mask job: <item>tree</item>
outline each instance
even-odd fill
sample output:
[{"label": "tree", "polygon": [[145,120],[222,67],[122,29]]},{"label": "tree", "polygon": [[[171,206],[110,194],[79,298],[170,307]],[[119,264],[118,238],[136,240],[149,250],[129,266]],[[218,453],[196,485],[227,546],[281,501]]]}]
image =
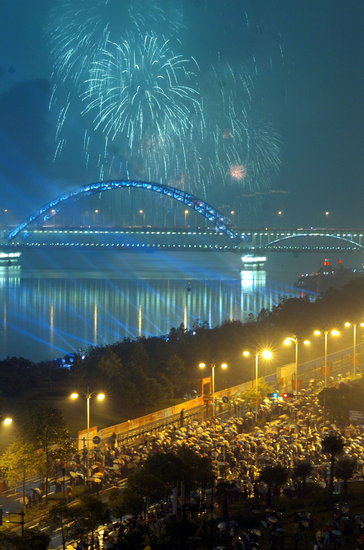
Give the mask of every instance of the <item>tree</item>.
[{"label": "tree", "polygon": [[303,461],[298,462],[294,467],[293,473],[294,477],[295,478],[302,479],[302,487],[305,488],[306,484],[306,480],[308,476],[312,473],[313,469],[313,466],[311,462],[303,460]]},{"label": "tree", "polygon": [[187,374],[186,368],[184,362],[177,354],[173,353],[173,354],[169,356],[165,362],[164,368],[166,377],[171,385],[173,389],[173,396],[177,396],[182,394],[189,389],[190,385],[190,378]]},{"label": "tree", "polygon": [[42,522],[45,526],[49,534],[53,534],[56,530],[60,531],[62,539],[62,544],[63,550],[66,550],[66,544],[68,540],[71,540],[72,529],[69,521],[73,518],[72,510],[70,509],[65,501],[61,501],[50,509],[47,515],[43,518]]},{"label": "tree", "polygon": [[25,529],[22,537],[14,533],[8,533],[0,532],[0,548],[5,550],[47,550],[49,545],[50,539],[49,535],[36,529]]},{"label": "tree", "polygon": [[333,489],[333,485],[335,465],[336,456],[342,452],[344,448],[344,443],[343,439],[341,435],[337,433],[333,433],[325,437],[322,441],[322,453],[330,455],[330,474],[328,490],[329,488],[329,494],[332,495]]},{"label": "tree", "polygon": [[95,539],[95,531],[100,525],[109,521],[110,520],[109,511],[106,504],[105,504],[98,498],[92,495],[86,495],[81,499],[80,503],[72,508],[72,518],[73,522],[72,527],[72,535],[76,538],[80,538],[91,533],[91,550],[94,550]]},{"label": "tree", "polygon": [[57,466],[61,466],[66,460],[70,458],[74,450],[70,436],[62,415],[59,410],[41,405],[39,405],[31,410],[22,428],[23,433],[23,437],[31,441],[34,446],[42,451],[44,459],[44,465],[43,469],[46,501],[48,500],[48,487],[50,475],[55,473]]},{"label": "tree", "polygon": [[169,496],[171,491],[169,487],[159,478],[154,475],[149,473],[143,469],[131,475],[128,478],[127,486],[123,491],[113,495],[110,501],[110,505],[113,513],[116,517],[121,517],[125,514],[129,514],[136,515],[142,512],[149,505],[157,502]]},{"label": "tree", "polygon": [[140,496],[146,502],[154,503],[168,496],[170,492],[168,485],[159,477],[150,473],[144,469],[131,475],[128,479],[128,488],[136,495]]},{"label": "tree", "polygon": [[22,487],[22,494],[23,504],[25,504],[25,488],[27,478],[38,474],[43,464],[43,457],[34,444],[25,441],[21,437],[9,445],[0,457],[0,470],[10,486],[15,486],[20,483]]},{"label": "tree", "polygon": [[346,456],[336,462],[335,474],[338,479],[342,479],[344,483],[343,491],[344,495],[347,495],[348,487],[348,480],[353,477],[357,467],[357,459]]},{"label": "tree", "polygon": [[212,464],[210,459],[206,457],[202,457],[185,445],[183,445],[178,449],[176,454],[177,458],[181,460],[184,468],[184,479],[187,483],[190,489],[192,489],[198,486],[205,486],[211,483],[213,476]]},{"label": "tree", "polygon": [[272,490],[274,486],[278,491],[281,486],[285,484],[288,478],[289,474],[288,469],[280,465],[271,465],[264,467],[260,474],[260,479],[267,484],[268,488],[267,497],[267,505],[270,506],[272,499]]},{"label": "tree", "polygon": [[233,481],[227,480],[219,480],[216,486],[216,498],[218,502],[222,509],[222,515],[224,520],[229,520],[229,503],[236,498],[239,494],[239,492],[235,485]]},{"label": "tree", "polygon": [[144,471],[158,478],[168,485],[170,489],[176,486],[180,481],[185,480],[187,474],[185,465],[182,460],[173,453],[163,453],[159,454],[149,455],[144,464]]}]

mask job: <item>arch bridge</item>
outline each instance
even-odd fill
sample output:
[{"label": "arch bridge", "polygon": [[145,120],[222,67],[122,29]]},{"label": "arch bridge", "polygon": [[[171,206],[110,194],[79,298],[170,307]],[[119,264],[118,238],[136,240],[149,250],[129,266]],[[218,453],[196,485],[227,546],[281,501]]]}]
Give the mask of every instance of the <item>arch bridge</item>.
[{"label": "arch bridge", "polygon": [[[142,181],[126,180],[94,182],[67,194],[61,195],[43,206],[10,231],[0,230],[0,244],[9,248],[22,247],[112,247],[126,249],[203,250],[220,250],[240,253],[295,252],[360,252],[364,250],[364,231],[351,229],[341,230],[331,228],[267,229],[250,229],[238,230],[225,215],[202,199],[171,186]],[[83,197],[117,189],[141,189],[147,192],[153,192],[172,199],[199,214],[209,222],[210,227],[206,229],[149,228],[119,228],[115,229],[91,227],[51,227],[50,221],[53,216],[68,204]]]},{"label": "arch bridge", "polygon": [[235,230],[230,220],[215,208],[203,200],[195,196],[178,189],[171,186],[142,181],[126,180],[112,181],[99,182],[86,185],[75,191],[60,196],[43,206],[25,220],[8,234],[7,239],[10,243],[23,231],[32,227],[46,222],[66,204],[71,201],[77,200],[83,196],[91,195],[113,190],[126,188],[141,189],[147,191],[155,192],[175,200],[199,214],[205,218],[215,226],[217,231],[221,232],[235,242],[239,242],[243,239],[247,240],[247,237]]}]

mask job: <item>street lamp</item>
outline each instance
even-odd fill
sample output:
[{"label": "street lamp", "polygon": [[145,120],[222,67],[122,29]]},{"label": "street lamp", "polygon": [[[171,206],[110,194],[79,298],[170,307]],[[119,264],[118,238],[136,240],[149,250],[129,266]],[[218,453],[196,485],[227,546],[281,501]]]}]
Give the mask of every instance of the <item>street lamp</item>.
[{"label": "street lamp", "polygon": [[94,209],[93,214],[93,224],[95,227],[96,223],[96,216],[100,213],[99,209]]},{"label": "street lamp", "polygon": [[[348,327],[352,326],[353,328],[353,371],[354,377],[356,374],[356,362],[357,354],[356,356],[357,340],[357,323],[345,322],[343,326]],[[364,323],[363,322],[359,324],[360,327],[364,327]]]},{"label": "street lamp", "polygon": [[[211,386],[212,400],[212,404],[213,416],[215,416],[215,395],[214,397],[215,391],[215,371],[216,365],[214,361],[213,361],[210,366],[211,370]],[[200,369],[202,369],[206,368],[206,363],[202,362],[198,365]],[[228,367],[227,363],[221,363],[220,366],[221,369],[225,369]]]},{"label": "street lamp", "polygon": [[[263,359],[270,360],[273,356],[272,352],[268,349],[264,349],[260,350],[255,351],[255,388],[256,398],[255,409],[255,413],[256,419],[258,416],[258,384],[259,362],[259,357],[262,357]],[[247,350],[243,351],[243,357],[249,357],[251,353]]]},{"label": "street lamp", "polygon": [[339,331],[335,329],[334,329],[330,331],[328,330],[321,331],[319,330],[315,330],[314,333],[315,336],[320,336],[322,333],[324,336],[324,386],[326,389],[327,385],[327,368],[328,346],[328,335],[334,336],[339,336]]},{"label": "street lamp", "polygon": [[189,210],[185,209],[184,212],[184,224],[186,227],[187,217],[189,213]]},{"label": "street lamp", "polygon": [[[89,451],[90,429],[90,402],[91,398],[95,395],[97,400],[102,402],[105,398],[105,394],[101,392],[97,393],[95,391],[91,393],[87,387],[87,390],[85,394],[84,393],[86,400],[86,409],[87,431],[87,468],[89,464]],[[79,398],[79,394],[77,392],[73,392],[70,396],[71,399],[75,400]]]},{"label": "street lamp", "polygon": [[[287,337],[284,341],[284,345],[291,345],[291,343],[295,343],[295,369],[294,388],[291,389],[293,389],[297,392],[299,388],[298,387],[298,351],[299,339],[295,336],[291,337]],[[307,345],[311,344],[309,340],[304,340],[302,344]]]},{"label": "street lamp", "polygon": [[5,426],[8,426],[12,424],[13,420],[11,417],[5,417],[2,421]]}]

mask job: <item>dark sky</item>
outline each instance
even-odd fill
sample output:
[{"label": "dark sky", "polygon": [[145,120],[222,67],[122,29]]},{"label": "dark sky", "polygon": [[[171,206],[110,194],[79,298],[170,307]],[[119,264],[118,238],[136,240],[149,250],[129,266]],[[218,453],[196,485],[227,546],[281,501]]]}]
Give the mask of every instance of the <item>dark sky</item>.
[{"label": "dark sky", "polygon": [[[253,108],[255,116],[269,121],[281,137],[281,162],[278,175],[270,181],[270,192],[263,195],[263,216],[256,220],[256,226],[276,222],[274,213],[280,208],[285,212],[281,222],[287,225],[328,225],[323,211],[330,210],[330,225],[363,227],[362,215],[364,204],[362,189],[364,111],[363,107],[364,87],[364,1],[355,0],[160,0],[159,5],[167,10],[180,6],[184,27],[180,30],[184,55],[194,56],[198,61],[202,76],[208,75],[209,68],[217,59],[228,64],[248,63],[255,68]],[[23,216],[62,192],[99,179],[96,171],[85,169],[77,144],[82,133],[77,119],[68,126],[70,148],[54,163],[54,139],[57,113],[47,110],[53,86],[49,38],[45,33],[53,0],[3,0],[0,10],[0,144],[1,211],[7,208]],[[236,207],[245,208],[243,199]]]}]

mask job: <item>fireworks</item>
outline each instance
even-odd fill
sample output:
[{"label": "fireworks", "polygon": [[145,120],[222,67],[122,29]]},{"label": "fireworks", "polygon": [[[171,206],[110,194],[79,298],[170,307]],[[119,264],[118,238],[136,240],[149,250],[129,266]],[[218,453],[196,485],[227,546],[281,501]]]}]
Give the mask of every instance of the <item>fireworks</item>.
[{"label": "fireworks", "polygon": [[232,165],[230,168],[229,172],[232,179],[240,181],[244,179],[246,176],[246,169],[244,165]]},{"label": "fireworks", "polygon": [[176,33],[181,26],[181,14],[179,8],[171,7],[167,10],[160,7],[156,0],[134,0],[129,2],[124,0],[54,0],[49,24],[46,31],[51,44],[51,56],[56,76],[64,82],[70,80],[75,84],[80,85],[87,76],[92,62],[98,59],[98,54],[105,46],[108,41],[115,41],[119,42],[131,36],[135,37],[142,36],[155,26],[162,25],[165,36],[167,28],[172,35]]},{"label": "fireworks", "polygon": [[83,113],[94,113],[95,130],[101,128],[104,134],[113,140],[121,136],[127,140],[131,152],[137,150],[141,153],[151,149],[157,149],[170,146],[170,136],[176,135],[181,139],[185,137],[191,125],[192,118],[200,112],[199,93],[190,83],[195,75],[190,68],[193,62],[174,54],[168,41],[161,42],[157,36],[146,36],[136,49],[127,40],[120,44],[108,43],[97,61],[93,63],[90,77],[87,81],[88,89],[82,96],[87,105]]},{"label": "fireworks", "polygon": [[232,204],[242,196],[256,196],[269,190],[278,172],[280,161],[280,144],[277,132],[262,118],[256,119],[254,104],[254,80],[257,74],[257,59],[251,55],[251,63],[233,65],[220,61],[209,69],[203,65],[203,75],[195,58],[180,54],[182,43],[177,39],[182,25],[182,3],[174,0],[55,0],[48,32],[52,48],[54,90],[50,107],[57,110],[56,157],[69,147],[67,137],[74,127],[76,116],[83,138],[82,143],[86,166],[94,179],[124,178],[149,180],[178,187],[217,204],[228,195]]}]

